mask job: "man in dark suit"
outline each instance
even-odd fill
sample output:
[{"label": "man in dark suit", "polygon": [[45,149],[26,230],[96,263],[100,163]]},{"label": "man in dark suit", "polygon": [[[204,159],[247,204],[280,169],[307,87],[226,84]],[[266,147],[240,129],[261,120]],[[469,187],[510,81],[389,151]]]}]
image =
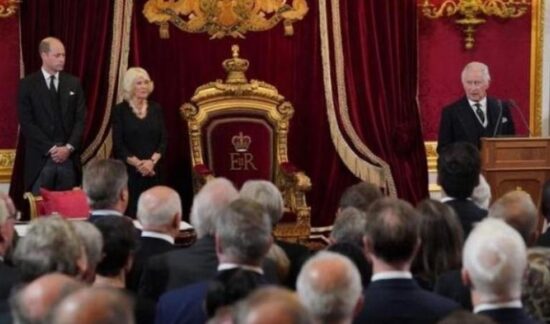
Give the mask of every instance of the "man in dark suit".
[{"label": "man in dark suit", "polygon": [[83,134],[85,118],[85,100],[82,88],[77,78],[62,71],[65,63],[65,49],[60,40],[49,36],[39,43],[39,51],[42,61],[42,66],[41,70],[26,77],[20,83],[18,99],[18,114],[22,133],[26,141],[24,184],[25,190],[39,195],[40,186],[52,190],[67,190],[79,184],[79,170],[80,166],[79,153]]},{"label": "man in dark suit", "polygon": [[480,148],[480,137],[491,137],[501,135],[515,135],[514,123],[510,113],[508,103],[496,99],[487,97],[486,91],[489,87],[491,79],[487,65],[479,62],[471,62],[464,67],[462,74],[462,82],[465,92],[465,96],[446,107],[442,111],[439,131],[438,146],[438,153],[447,145],[455,142],[466,141]]},{"label": "man in dark suit", "polygon": [[87,219],[92,223],[104,216],[123,216],[128,204],[129,198],[129,193],[127,185],[128,181],[128,174],[125,166],[121,161],[112,159],[91,161],[84,170],[83,179],[83,189],[87,196],[91,211],[91,216]]},{"label": "man in dark suit", "polygon": [[136,251],[134,252],[132,269],[128,274],[126,282],[126,287],[130,290],[137,292],[140,278],[145,264],[150,257],[170,251],[174,249],[175,238],[179,232],[181,220],[181,201],[178,193],[169,187],[161,186],[155,186],[142,193],[139,198],[137,208],[137,217],[142,226],[143,230],[139,239]]},{"label": "man in dark suit", "polygon": [[[270,220],[264,208],[252,200],[244,199],[237,199],[224,208],[217,219],[215,239],[219,262],[217,269],[216,283],[226,287],[210,290],[207,281],[199,282],[167,293],[161,296],[157,306],[156,323],[205,323],[207,319],[205,304],[209,313],[214,314],[216,307],[228,306],[242,298],[259,286],[268,283],[263,276],[261,264],[273,241],[271,234],[272,229]],[[248,277],[246,281],[241,282],[240,288],[237,283],[222,279],[226,273],[233,273],[239,269],[242,273],[241,278]]]},{"label": "man in dark suit", "polygon": [[495,218],[487,218],[475,227],[466,241],[463,250],[463,261],[462,278],[465,284],[470,287],[472,303],[474,307],[474,312],[490,317],[498,323],[517,324],[538,323],[529,317],[523,309],[521,301],[521,285],[527,263],[526,245],[518,232],[503,221]]},{"label": "man in dark suit", "polygon": [[464,237],[467,237],[474,223],[478,222],[487,215],[487,210],[478,207],[470,198],[474,189],[478,184],[481,165],[479,153],[478,149],[470,143],[464,142],[457,142],[449,145],[440,152],[438,159],[438,183],[442,188],[445,196],[442,201],[454,209],[462,225],[464,232]]},{"label": "man in dark suit", "polygon": [[365,227],[365,252],[372,262],[373,268],[373,275],[370,283],[364,294],[364,307],[362,311],[355,319],[355,323],[435,323],[460,306],[454,302],[422,289],[413,279],[410,270],[411,264],[420,246],[419,231],[420,216],[416,210],[407,202],[391,198],[382,198],[372,204],[368,213],[368,221]]},{"label": "man in dark suit", "polygon": [[197,241],[190,247],[173,251],[150,258],[145,265],[139,287],[139,295],[155,300],[166,291],[211,278],[215,276],[218,263],[216,252],[214,236],[216,227],[216,221],[221,210],[238,197],[238,193],[232,183],[223,178],[217,178],[205,184],[194,198],[191,210],[190,221],[196,232]]}]

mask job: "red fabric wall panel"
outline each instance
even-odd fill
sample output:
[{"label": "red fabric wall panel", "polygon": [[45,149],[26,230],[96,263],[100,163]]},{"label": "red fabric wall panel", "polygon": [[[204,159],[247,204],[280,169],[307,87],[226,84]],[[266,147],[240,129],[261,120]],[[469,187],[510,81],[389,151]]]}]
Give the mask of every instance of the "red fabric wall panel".
[{"label": "red fabric wall panel", "polygon": [[0,103],[0,149],[11,149],[15,148],[17,137],[17,130],[18,126],[17,121],[17,90],[19,79],[20,64],[19,35],[19,18],[17,14],[8,18],[0,18],[0,51],[2,58],[0,61],[0,72],[2,87],[1,86]]}]

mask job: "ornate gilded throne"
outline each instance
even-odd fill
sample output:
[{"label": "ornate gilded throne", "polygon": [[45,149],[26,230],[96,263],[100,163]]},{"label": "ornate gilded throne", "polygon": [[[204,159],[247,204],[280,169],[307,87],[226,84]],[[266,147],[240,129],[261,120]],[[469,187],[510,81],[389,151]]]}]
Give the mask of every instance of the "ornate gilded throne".
[{"label": "ornate gilded throne", "polygon": [[275,234],[278,238],[291,241],[302,241],[308,239],[310,232],[310,207],[306,204],[305,192],[310,190],[311,183],[309,178],[288,161],[287,152],[287,137],[289,129],[289,122],[294,112],[293,106],[280,95],[275,87],[267,83],[256,80],[248,81],[245,74],[250,62],[239,57],[239,49],[237,45],[232,46],[233,57],[224,61],[223,66],[228,73],[225,81],[217,80],[198,87],[189,103],[184,103],[180,109],[181,117],[187,122],[189,135],[193,173],[193,184],[195,192],[207,181],[215,176],[227,177],[239,188],[246,180],[259,179],[272,181],[281,191],[285,205],[285,215],[275,230]]}]

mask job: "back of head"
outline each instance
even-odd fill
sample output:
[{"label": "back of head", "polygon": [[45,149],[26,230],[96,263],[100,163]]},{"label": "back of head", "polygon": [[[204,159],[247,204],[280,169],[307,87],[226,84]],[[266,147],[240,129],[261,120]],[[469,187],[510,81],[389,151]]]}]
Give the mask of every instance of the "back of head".
[{"label": "back of head", "polygon": [[58,216],[51,216],[39,218],[31,222],[25,236],[19,240],[14,253],[14,262],[19,269],[22,281],[29,282],[47,273],[54,272],[58,272],[73,276],[79,275],[79,260],[82,256],[81,244],[71,223]]},{"label": "back of head", "polygon": [[108,277],[117,276],[127,264],[128,260],[136,245],[135,229],[129,218],[118,216],[103,216],[94,223],[102,234],[104,244],[103,247],[103,257],[97,266],[97,274]]},{"label": "back of head", "polygon": [[480,157],[478,149],[470,143],[462,142],[458,142],[447,145],[440,153],[438,159],[438,182],[447,195],[454,198],[465,199],[471,196],[474,189],[478,184],[481,165]]},{"label": "back of head", "polygon": [[353,207],[347,207],[338,214],[334,223],[330,236],[331,240],[337,243],[348,242],[361,247],[363,246],[363,241],[364,229],[366,225],[366,213],[359,210]]},{"label": "back of head", "polygon": [[14,293],[10,299],[10,304],[15,323],[46,323],[52,313],[55,306],[70,294],[80,289],[84,288],[84,284],[71,277],[58,273],[50,273],[38,278]]},{"label": "back of head", "polygon": [[367,213],[368,222],[365,228],[365,232],[366,244],[369,244],[372,252],[376,257],[389,263],[409,261],[413,258],[419,239],[419,226],[420,218],[418,212],[408,203],[402,200],[391,198],[384,198],[377,201],[372,205]]},{"label": "back of head", "polygon": [[83,175],[83,188],[88,198],[88,203],[92,209],[111,209],[118,202],[120,194],[127,187],[128,177],[126,167],[121,161],[110,159],[98,160],[90,162],[84,170]]},{"label": "back of head", "polygon": [[164,228],[169,227],[173,224],[175,215],[181,216],[182,211],[181,206],[181,200],[178,193],[174,190],[168,187],[162,186],[156,186],[142,193],[138,200],[137,213],[137,217],[145,230]]},{"label": "back of head", "polygon": [[348,207],[352,207],[356,208],[361,211],[365,212],[373,202],[382,197],[383,197],[382,193],[378,187],[373,184],[366,182],[363,182],[356,184],[349,187],[345,190],[340,199],[339,205],[339,209],[342,210]]},{"label": "back of head", "polygon": [[480,296],[480,302],[490,302],[504,298],[519,299],[521,294],[521,281],[526,265],[526,249],[525,244],[518,232],[501,220],[493,218],[486,218],[473,229],[465,242],[463,252],[463,269],[466,270],[475,290]]},{"label": "back of head", "polygon": [[271,182],[263,180],[249,180],[244,183],[240,191],[240,197],[252,200],[263,206],[266,210],[271,220],[273,226],[275,226],[283,216],[284,208],[283,198],[278,188]]},{"label": "back of head", "polygon": [[85,221],[73,221],[72,223],[76,233],[80,240],[85,250],[87,259],[87,266],[86,275],[89,275],[89,278],[84,278],[93,282],[95,275],[95,270],[102,257],[103,239],[101,234],[95,225],[89,222]]},{"label": "back of head", "polygon": [[350,260],[342,255],[331,252],[321,251],[307,261],[300,272],[297,281],[297,292],[301,301],[316,320],[322,323],[335,323],[347,320],[353,318],[356,307],[359,302],[362,291],[362,286],[359,272]]},{"label": "back of head", "polygon": [[259,264],[268,251],[272,242],[272,236],[271,232],[272,228],[270,220],[263,207],[254,201],[240,198],[232,202],[223,210],[218,218],[216,226],[216,237],[219,245],[218,250],[226,257],[232,260],[232,262],[246,264]]},{"label": "back of head", "polygon": [[437,277],[442,273],[451,270],[459,269],[461,265],[461,261],[463,241],[463,231],[460,222],[453,209],[449,205],[431,199],[427,199],[418,204],[417,209],[420,216],[420,234],[421,246],[413,264],[413,271],[419,275],[426,277],[425,279],[434,282]]},{"label": "back of head", "polygon": [[356,267],[359,272],[361,277],[361,281],[363,286],[367,286],[370,281],[372,273],[372,266],[367,260],[364,253],[363,249],[354,244],[345,242],[333,244],[328,246],[326,250],[335,253],[342,255],[348,258]]},{"label": "back of head", "polygon": [[238,193],[233,184],[228,180],[224,178],[217,178],[206,183],[196,195],[195,195],[191,209],[190,221],[196,232],[198,238],[208,235],[214,236],[216,229],[216,220],[221,210],[238,197]]},{"label": "back of head", "polygon": [[529,194],[523,191],[512,191],[505,194],[494,203],[489,210],[489,217],[501,219],[519,232],[527,245],[533,244],[536,237],[537,216],[537,209]]},{"label": "back of head", "polygon": [[243,301],[237,304],[233,317],[233,323],[238,324],[309,324],[313,322],[308,311],[300,302],[295,293],[287,289],[272,286],[258,289],[254,292]]},{"label": "back of head", "polygon": [[103,288],[93,287],[80,290],[64,299],[55,310],[53,318],[53,323],[62,324],[71,324],[75,323],[84,324],[94,324],[98,323],[107,324],[132,324],[135,322],[132,303],[128,295],[124,294],[122,290],[113,288]]}]

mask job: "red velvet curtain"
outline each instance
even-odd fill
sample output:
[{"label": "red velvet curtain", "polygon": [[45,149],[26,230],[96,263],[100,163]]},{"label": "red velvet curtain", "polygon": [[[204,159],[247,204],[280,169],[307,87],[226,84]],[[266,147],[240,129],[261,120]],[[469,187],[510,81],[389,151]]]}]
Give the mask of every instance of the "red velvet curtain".
[{"label": "red velvet curtain", "polygon": [[349,111],[356,131],[371,150],[390,165],[399,197],[414,203],[427,197],[427,165],[423,141],[420,116],[416,99],[418,70],[417,63],[417,5],[415,0],[372,0],[366,1],[346,0],[340,2],[345,73]]},{"label": "red velvet curtain", "polygon": [[[113,1],[37,0],[37,1],[21,1],[21,45],[26,76],[36,71],[41,67],[41,60],[37,50],[40,40],[48,36],[54,36],[60,39],[65,45],[66,55],[65,71],[78,76],[81,80],[87,100],[87,108],[86,125],[84,135],[84,149],[92,141],[98,132],[104,117],[107,98],[108,75],[112,29]],[[10,189],[10,194],[22,209],[21,198],[23,194],[22,179],[23,147],[24,143],[20,140],[18,144],[16,159]]]}]

